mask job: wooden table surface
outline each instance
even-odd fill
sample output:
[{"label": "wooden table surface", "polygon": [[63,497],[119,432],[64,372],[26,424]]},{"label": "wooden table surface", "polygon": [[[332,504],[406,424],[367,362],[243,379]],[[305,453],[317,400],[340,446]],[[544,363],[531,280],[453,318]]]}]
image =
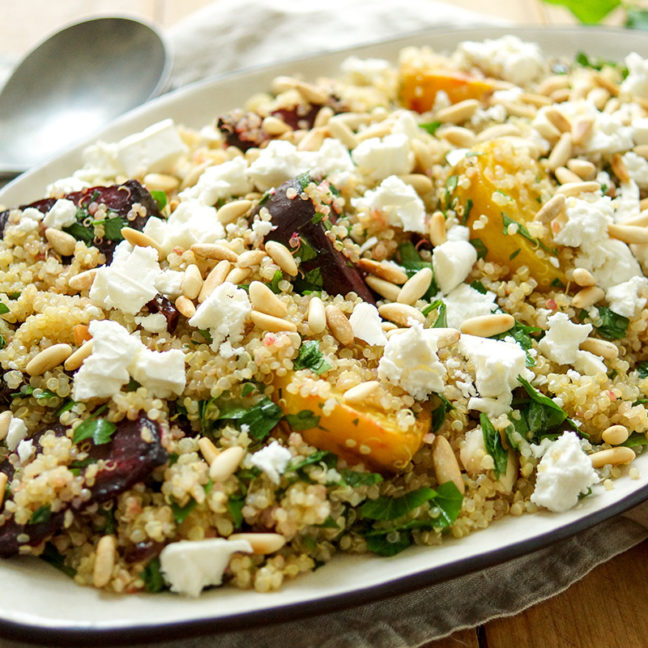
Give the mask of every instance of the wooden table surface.
[{"label": "wooden table surface", "polygon": [[[449,637],[426,644],[423,648],[642,648],[648,647],[648,616],[645,612],[648,589],[648,540],[593,570],[590,574],[561,594],[514,616],[498,619],[476,628],[457,632]],[[208,0],[57,0],[0,0],[0,59],[15,59],[58,28],[70,22],[91,16],[109,13],[131,15],[146,19],[164,28],[172,25],[194,11],[208,4]],[[450,4],[522,24],[573,24],[574,20],[564,8],[544,5],[537,0],[499,0],[489,3],[478,0],[445,0]],[[620,16],[618,12],[608,22],[619,25]]]}]

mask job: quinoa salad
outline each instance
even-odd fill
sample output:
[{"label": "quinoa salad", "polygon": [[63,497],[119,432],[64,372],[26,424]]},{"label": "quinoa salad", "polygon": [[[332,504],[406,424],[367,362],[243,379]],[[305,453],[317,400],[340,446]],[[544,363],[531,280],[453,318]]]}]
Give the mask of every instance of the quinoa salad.
[{"label": "quinoa salad", "polygon": [[278,77],[240,108],[215,116],[202,130],[166,119],[119,141],[100,141],[84,149],[82,169],[34,191],[42,198],[30,204],[0,206],[0,558],[37,555],[82,585],[119,593],[170,591],[191,596],[218,585],[268,592],[344,553],[393,556],[413,545],[435,545],[485,528],[500,518],[543,512],[558,516],[623,478],[640,477],[634,460],[648,442],[648,362],[648,61],[633,52],[619,63],[593,59],[581,52],[573,61],[547,58],[536,45],[508,35],[497,40],[459,43],[453,53],[406,47],[397,61],[348,57],[335,78]]}]

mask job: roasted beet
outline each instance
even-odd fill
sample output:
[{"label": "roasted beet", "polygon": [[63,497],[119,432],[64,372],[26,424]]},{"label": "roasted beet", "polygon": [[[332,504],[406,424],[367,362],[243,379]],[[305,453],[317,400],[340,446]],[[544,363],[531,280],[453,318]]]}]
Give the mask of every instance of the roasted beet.
[{"label": "roasted beet", "polygon": [[155,556],[158,556],[165,544],[153,541],[146,541],[140,542],[126,549],[124,553],[124,558],[125,562],[130,563],[144,562]]},{"label": "roasted beet", "polygon": [[243,151],[256,147],[260,147],[264,143],[270,140],[272,136],[262,129],[262,119],[257,113],[247,112],[237,109],[226,115],[219,117],[217,121],[217,127],[225,137],[227,144],[231,146],[235,146]]},{"label": "roasted beet", "polygon": [[331,294],[346,294],[352,291],[369,303],[375,303],[373,296],[364,281],[361,274],[340,251],[336,250],[333,242],[328,236],[311,198],[303,199],[301,195],[303,190],[299,179],[292,179],[282,185],[270,196],[263,206],[268,209],[272,217],[272,222],[276,227],[266,236],[266,240],[278,241],[290,248],[293,241],[297,238],[301,245],[306,244],[311,248],[310,255],[301,254],[300,276],[295,282],[298,289],[300,282],[311,282],[306,287],[315,289],[320,288]]},{"label": "roasted beet", "polygon": [[272,115],[282,120],[294,130],[301,129],[312,129],[316,117],[321,107],[320,105],[299,105],[289,109],[284,108],[271,112]]},{"label": "roasted beet", "polygon": [[169,299],[158,293],[154,299],[150,301],[145,305],[149,312],[154,314],[159,313],[163,314],[167,322],[167,331],[170,333],[174,333],[178,323],[179,317],[179,313],[178,311]]}]

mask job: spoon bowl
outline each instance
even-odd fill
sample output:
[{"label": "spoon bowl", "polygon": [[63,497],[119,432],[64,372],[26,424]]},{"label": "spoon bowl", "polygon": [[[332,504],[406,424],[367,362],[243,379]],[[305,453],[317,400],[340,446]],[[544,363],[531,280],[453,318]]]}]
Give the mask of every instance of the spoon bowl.
[{"label": "spoon bowl", "polygon": [[170,63],[164,41],[153,27],[134,19],[118,17],[104,17],[73,24],[50,37],[29,53],[12,74],[0,94],[0,176],[12,177],[33,166],[43,162],[80,139],[91,134],[109,121],[155,96],[165,89],[169,77]]}]

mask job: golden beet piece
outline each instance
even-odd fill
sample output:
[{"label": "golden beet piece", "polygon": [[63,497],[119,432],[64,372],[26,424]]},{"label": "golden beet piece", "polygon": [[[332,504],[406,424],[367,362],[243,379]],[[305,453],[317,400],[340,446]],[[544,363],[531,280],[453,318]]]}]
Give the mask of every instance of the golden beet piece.
[{"label": "golden beet piece", "polygon": [[306,441],[317,448],[335,453],[351,464],[364,463],[367,468],[383,472],[397,472],[404,469],[422,444],[424,435],[430,430],[431,416],[428,411],[420,412],[413,427],[406,430],[399,428],[394,413],[388,414],[370,405],[344,404],[342,394],[334,392],[330,395],[337,401],[330,414],[323,414],[324,400],[318,395],[303,396],[289,391],[289,385],[295,386],[303,384],[303,380],[297,373],[287,380],[283,380],[275,395],[286,415],[295,415],[305,410],[312,412],[319,419],[317,427],[299,431]]},{"label": "golden beet piece", "polygon": [[[470,184],[465,188],[460,181],[451,193],[451,199],[455,207],[463,207],[465,223],[470,229],[472,239],[479,239],[487,250],[486,259],[508,267],[513,272],[525,264],[541,289],[549,289],[552,283],[558,280],[565,284],[566,280],[563,270],[553,265],[558,260],[556,247],[549,238],[537,238],[535,227],[530,225],[542,205],[542,196],[547,194],[549,187],[545,172],[537,160],[530,156],[523,143],[500,139],[490,141],[477,145],[472,152],[457,164],[453,172],[456,178],[468,177]],[[483,216],[488,217],[485,225]]]},{"label": "golden beet piece", "polygon": [[421,113],[431,110],[435,102],[436,96],[439,91],[444,91],[452,104],[468,99],[484,100],[494,89],[492,81],[471,76],[461,72],[447,69],[433,69],[417,68],[404,64],[401,69],[401,100],[404,106],[410,109]]}]

